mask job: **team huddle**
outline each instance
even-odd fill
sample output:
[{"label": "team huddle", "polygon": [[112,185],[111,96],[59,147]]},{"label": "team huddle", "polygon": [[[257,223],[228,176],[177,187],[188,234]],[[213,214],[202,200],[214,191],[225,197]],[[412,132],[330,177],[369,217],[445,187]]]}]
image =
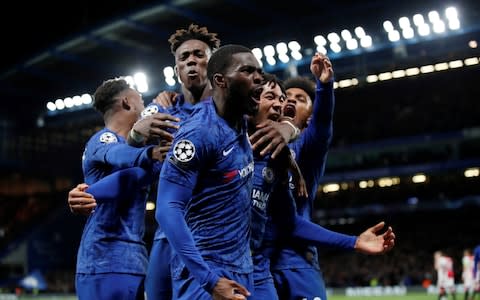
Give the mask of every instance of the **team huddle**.
[{"label": "team huddle", "polygon": [[[327,56],[317,53],[311,59],[310,69],[315,80],[305,77],[292,77],[283,81],[271,74],[264,73],[258,61],[248,47],[232,44],[221,46],[216,34],[194,24],[178,30],[168,40],[175,59],[175,71],[181,85],[181,93],[161,92],[146,109],[141,95],[122,78],[107,79],[95,90],[93,106],[103,115],[105,127],[94,134],[86,144],[82,164],[85,182],[70,191],[68,200],[72,212],[88,215],[78,251],[76,275],[76,291],[79,299],[291,299],[326,300],[327,296],[316,247],[327,246],[369,254],[384,254],[395,246],[395,233],[382,221],[355,236],[334,232],[312,222],[313,202],[324,170],[333,131],[334,93],[333,84],[334,74],[332,65]],[[150,253],[144,241],[146,200],[151,192],[156,194],[155,218],[158,224]]]}]

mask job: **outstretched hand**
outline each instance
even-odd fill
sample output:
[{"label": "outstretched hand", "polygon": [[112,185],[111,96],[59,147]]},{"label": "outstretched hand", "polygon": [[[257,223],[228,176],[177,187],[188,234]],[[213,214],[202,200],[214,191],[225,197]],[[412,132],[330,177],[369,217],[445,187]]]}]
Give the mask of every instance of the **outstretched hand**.
[{"label": "outstretched hand", "polygon": [[395,235],[391,226],[390,225],[384,233],[378,233],[385,227],[385,223],[383,221],[369,228],[358,236],[357,240],[354,247],[356,251],[361,253],[374,255],[379,254],[383,254],[389,251],[394,247],[395,243]]},{"label": "outstretched hand", "polygon": [[243,286],[235,281],[227,279],[228,278],[221,277],[215,286],[212,293],[212,298],[216,300],[246,300],[248,295],[250,297],[250,292]]},{"label": "outstretched hand", "polygon": [[334,73],[332,64],[327,56],[321,53],[316,53],[311,60],[310,69],[315,78],[319,80],[323,83],[327,83],[333,79]]}]

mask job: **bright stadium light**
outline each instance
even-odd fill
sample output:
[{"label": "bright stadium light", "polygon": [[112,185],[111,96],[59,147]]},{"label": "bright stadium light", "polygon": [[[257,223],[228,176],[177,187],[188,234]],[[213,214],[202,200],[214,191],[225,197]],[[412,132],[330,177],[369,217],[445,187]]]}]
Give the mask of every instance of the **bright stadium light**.
[{"label": "bright stadium light", "polygon": [[372,46],[372,38],[368,35],[366,35],[360,39],[360,45],[364,48],[368,48]]},{"label": "bright stadium light", "polygon": [[399,24],[400,28],[405,29],[405,28],[409,28],[410,26],[410,22],[408,18],[409,17],[402,17],[400,18],[399,19]]},{"label": "bright stadium light", "polygon": [[134,82],[137,89],[139,93],[144,93],[148,91],[148,87],[147,78],[146,74],[142,72],[138,72],[133,75]]},{"label": "bright stadium light", "polygon": [[55,102],[56,109],[59,110],[63,110],[65,107],[65,105],[62,99],[57,99]]},{"label": "bright stadium light", "polygon": [[361,39],[366,36],[366,34],[363,28],[364,27],[359,26],[355,28],[354,31],[357,37]]},{"label": "bright stadium light", "polygon": [[340,38],[337,33],[333,32],[332,32],[327,35],[327,39],[331,42],[329,43],[338,44],[340,42]]},{"label": "bright stadium light", "polygon": [[391,42],[395,42],[400,40],[400,34],[397,30],[393,30],[393,31],[388,32],[388,38]]},{"label": "bright stadium light", "polygon": [[428,14],[428,18],[429,20],[432,24],[440,20],[440,17],[437,11],[433,10],[435,11],[430,11]]},{"label": "bright stadium light", "polygon": [[430,34],[430,26],[428,24],[424,23],[418,26],[418,32],[420,36],[426,36]]},{"label": "bright stadium light", "polygon": [[268,45],[264,47],[263,51],[266,57],[273,57],[275,54],[275,50],[273,46],[272,45]]},{"label": "bright stadium light", "polygon": [[450,20],[453,19],[458,19],[458,13],[456,8],[454,7],[448,7],[447,9],[446,7],[445,14],[446,18]]},{"label": "bright stadium light", "polygon": [[77,106],[81,106],[83,103],[81,96],[75,95],[77,96],[72,97],[74,105]]},{"label": "bright stadium light", "polygon": [[93,100],[91,95],[86,93],[82,95],[81,94],[81,99],[83,104],[86,105],[91,104]]},{"label": "bright stadium light", "polygon": [[326,39],[321,35],[318,35],[314,37],[314,41],[317,46],[325,46],[327,43]]},{"label": "bright stadium light", "polygon": [[419,14],[415,14],[413,17],[413,23],[418,27],[425,23],[423,15]]},{"label": "bright stadium light", "polygon": [[54,111],[56,110],[56,106],[53,102],[49,101],[46,106],[49,111]]},{"label": "bright stadium light", "polygon": [[384,28],[386,32],[390,32],[394,30],[394,28],[392,22],[388,20],[387,20],[383,22],[383,28]]},{"label": "bright stadium light", "polygon": [[345,29],[341,31],[341,35],[344,40],[347,41],[353,38],[352,37],[352,36],[349,30]]},{"label": "bright stadium light", "polygon": [[66,97],[64,100],[65,106],[66,108],[70,108],[74,106],[74,102],[72,98],[70,97]]}]

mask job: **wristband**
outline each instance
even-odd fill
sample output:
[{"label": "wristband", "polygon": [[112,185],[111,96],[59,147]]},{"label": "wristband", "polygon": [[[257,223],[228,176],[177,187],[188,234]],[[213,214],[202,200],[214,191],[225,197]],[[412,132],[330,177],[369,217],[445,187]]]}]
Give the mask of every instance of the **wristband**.
[{"label": "wristband", "polygon": [[290,141],[295,140],[300,134],[300,129],[297,128],[291,121],[287,120],[284,120],[280,122],[283,123],[290,125],[294,130],[294,132],[290,139]]},{"label": "wristband", "polygon": [[131,139],[137,143],[143,143],[145,139],[143,135],[140,134],[132,128],[129,133],[129,135],[131,138]]}]

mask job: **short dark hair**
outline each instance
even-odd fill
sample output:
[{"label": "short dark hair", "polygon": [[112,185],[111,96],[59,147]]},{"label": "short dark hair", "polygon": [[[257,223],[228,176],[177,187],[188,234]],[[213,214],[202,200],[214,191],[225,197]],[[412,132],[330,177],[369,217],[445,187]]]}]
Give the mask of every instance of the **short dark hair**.
[{"label": "short dark hair", "polygon": [[207,44],[213,52],[215,50],[220,47],[220,41],[217,37],[217,33],[213,33],[208,31],[207,27],[200,27],[195,24],[190,24],[188,29],[178,29],[175,33],[170,36],[169,40],[171,52],[175,55],[176,50],[185,42],[189,40],[199,40]]},{"label": "short dark hair", "polygon": [[263,73],[263,83],[265,84],[269,83],[273,84],[273,88],[274,87],[277,85],[281,88],[282,92],[282,93],[286,93],[286,90],[283,81],[276,76],[275,74],[269,73]]},{"label": "short dark hair", "polygon": [[312,102],[314,101],[315,97],[316,84],[313,80],[308,77],[302,76],[298,76],[296,77],[288,78],[288,79],[284,81],[285,89],[296,88],[302,89],[304,91],[308,94]]},{"label": "short dark hair", "polygon": [[122,77],[118,77],[120,78],[115,78],[106,80],[97,88],[93,96],[93,107],[103,115],[110,109],[112,108],[116,101],[115,97],[121,92],[131,88],[127,81]]},{"label": "short dark hair", "polygon": [[213,87],[213,76],[217,73],[223,74],[230,65],[232,60],[232,55],[239,53],[251,52],[251,50],[245,46],[233,44],[229,44],[221,47],[213,53],[208,63],[207,68],[207,77],[211,82]]}]

